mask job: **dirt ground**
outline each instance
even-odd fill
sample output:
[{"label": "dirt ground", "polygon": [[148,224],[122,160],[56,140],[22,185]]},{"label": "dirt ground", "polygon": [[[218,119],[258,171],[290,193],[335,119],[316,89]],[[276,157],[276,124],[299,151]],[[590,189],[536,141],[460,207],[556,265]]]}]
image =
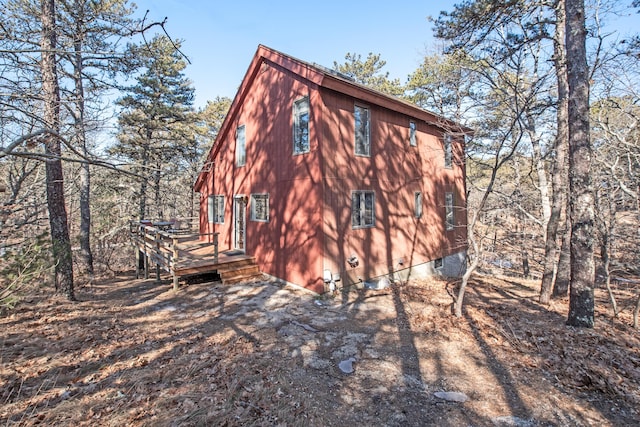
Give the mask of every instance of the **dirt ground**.
[{"label": "dirt ground", "polygon": [[193,426],[197,425],[316,426],[380,425],[391,426],[623,426],[640,424],[640,332],[631,328],[632,293],[620,290],[622,317],[613,320],[602,290],[597,290],[598,322],[593,330],[565,327],[567,301],[554,301],[549,308],[537,304],[537,283],[496,277],[475,279],[467,294],[465,316],[458,320],[449,313],[455,284],[442,281],[411,282],[382,290],[352,291],[326,299],[266,281],[224,286],[215,282],[184,285],[175,293],[168,281],[136,280],[127,274],[78,289],[79,303],[48,295],[34,296],[0,319],[0,425],[113,426]]}]

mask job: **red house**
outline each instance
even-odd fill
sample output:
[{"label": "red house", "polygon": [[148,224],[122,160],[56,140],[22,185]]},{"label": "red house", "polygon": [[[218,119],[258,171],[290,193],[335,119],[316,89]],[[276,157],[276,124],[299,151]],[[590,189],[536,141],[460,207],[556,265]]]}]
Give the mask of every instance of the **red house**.
[{"label": "red house", "polygon": [[465,271],[467,250],[464,134],[470,130],[399,99],[368,88],[326,68],[299,60],[264,46],[259,46],[194,186],[200,194],[200,233],[219,233],[219,250],[238,250],[254,256],[262,272],[282,281],[304,287],[319,293],[337,287],[435,274],[458,276]]}]

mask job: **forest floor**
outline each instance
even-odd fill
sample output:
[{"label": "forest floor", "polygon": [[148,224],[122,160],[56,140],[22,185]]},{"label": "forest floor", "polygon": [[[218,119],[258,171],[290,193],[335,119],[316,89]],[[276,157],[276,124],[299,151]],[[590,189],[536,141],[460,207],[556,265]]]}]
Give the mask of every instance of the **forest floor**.
[{"label": "forest floor", "polygon": [[125,273],[76,290],[79,302],[70,302],[59,296],[34,295],[0,318],[0,426],[24,425],[89,426],[175,426],[209,425],[356,426],[364,425],[409,426],[610,426],[637,425],[640,421],[640,332],[631,328],[632,292],[617,288],[623,315],[613,320],[604,290],[597,289],[597,317],[594,329],[576,329],[565,325],[568,300],[554,301],[547,307],[537,303],[538,282],[502,277],[476,277],[467,293],[463,318],[451,317],[452,294],[456,284],[442,281],[414,281],[382,290],[358,290],[323,298],[266,281],[224,286],[216,282],[190,284],[172,292],[170,281],[136,280]]}]

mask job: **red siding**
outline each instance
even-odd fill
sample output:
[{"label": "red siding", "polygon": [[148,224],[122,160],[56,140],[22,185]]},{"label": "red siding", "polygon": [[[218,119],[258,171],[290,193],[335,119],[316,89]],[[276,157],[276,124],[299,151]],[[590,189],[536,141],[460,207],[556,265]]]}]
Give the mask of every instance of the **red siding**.
[{"label": "red siding", "polygon": [[[326,107],[326,121],[323,130],[324,173],[326,183],[324,217],[326,268],[340,272],[354,282],[434,260],[466,249],[466,209],[456,209],[455,221],[457,225],[453,231],[445,231],[444,208],[445,192],[453,192],[456,205],[465,206],[464,171],[463,153],[457,150],[454,165],[451,169],[444,168],[443,131],[421,120],[374,105],[364,103],[349,96],[325,89],[321,94]],[[351,223],[351,193],[355,190],[371,190],[375,192],[376,222],[373,228],[353,229]],[[354,107],[355,103],[369,107],[371,126],[371,157],[363,157],[354,155]],[[414,216],[416,190],[423,194],[423,214],[419,219]],[[409,145],[409,120],[417,123],[417,148]],[[359,265],[354,268],[345,261],[354,254],[358,257]]]},{"label": "red siding", "polygon": [[[201,193],[200,215],[202,233],[219,232],[220,250],[233,249],[233,196],[242,194],[249,198],[246,215],[246,252],[255,256],[263,272],[319,292],[324,292],[323,270],[341,274],[343,285],[386,274],[390,271],[418,265],[466,250],[465,174],[463,143],[454,144],[454,165],[450,170],[444,167],[443,130],[433,124],[435,116],[389,98],[325,76],[313,67],[260,46],[244,80],[210,157],[215,161],[215,168],[199,177],[196,187]],[[292,107],[295,100],[308,95],[310,99],[309,154],[293,155]],[[376,222],[373,228],[353,229],[351,223],[351,196],[354,189],[375,191]],[[356,102],[370,109],[371,157],[356,156],[354,152],[354,106]],[[250,194],[267,193],[270,198],[269,222],[250,221]],[[207,222],[207,199],[209,195],[225,195],[225,222],[214,226]],[[235,131],[240,124],[246,127],[246,166],[235,167]],[[445,231],[445,192],[452,192],[457,206],[455,230]],[[414,194],[417,190],[423,193],[423,213],[421,219],[414,216]],[[409,145],[409,120],[417,123],[417,148]],[[357,267],[350,266],[346,260],[354,254],[360,259]],[[389,108],[397,104],[397,111]]]},{"label": "red siding", "polygon": [[[317,92],[312,84],[306,84],[281,68],[263,64],[226,137],[222,141],[213,176],[213,184],[207,179],[208,194],[225,194],[225,224],[215,226],[219,233],[220,250],[233,249],[233,196],[241,194],[250,198],[251,194],[269,193],[270,203],[269,223],[250,221],[250,199],[247,208],[246,231],[246,252],[255,256],[263,272],[303,286],[318,292],[323,292],[322,271],[322,241],[321,237],[322,189],[318,155],[318,144],[315,132],[316,110],[314,104]],[[311,94],[310,143],[310,153],[293,156],[292,106],[295,100]],[[246,132],[246,166],[235,167],[235,128],[245,124]],[[206,199],[201,216],[206,220]],[[206,224],[202,229],[209,230]]]}]

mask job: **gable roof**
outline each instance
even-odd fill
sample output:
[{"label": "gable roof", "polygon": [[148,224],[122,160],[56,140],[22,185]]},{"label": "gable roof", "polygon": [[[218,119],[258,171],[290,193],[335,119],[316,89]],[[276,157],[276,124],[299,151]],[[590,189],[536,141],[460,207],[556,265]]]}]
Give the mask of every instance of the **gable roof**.
[{"label": "gable roof", "polygon": [[220,149],[219,143],[227,134],[263,63],[289,71],[310,82],[315,85],[336,91],[353,97],[368,103],[373,104],[423,120],[430,124],[447,132],[455,132],[467,134],[474,131],[455,122],[423,109],[405,100],[381,92],[356,82],[346,75],[319,65],[306,62],[265,46],[259,45],[220,129],[218,134],[209,152],[203,167],[194,185],[194,190],[198,192],[206,175],[207,170],[206,166],[212,163]]}]

